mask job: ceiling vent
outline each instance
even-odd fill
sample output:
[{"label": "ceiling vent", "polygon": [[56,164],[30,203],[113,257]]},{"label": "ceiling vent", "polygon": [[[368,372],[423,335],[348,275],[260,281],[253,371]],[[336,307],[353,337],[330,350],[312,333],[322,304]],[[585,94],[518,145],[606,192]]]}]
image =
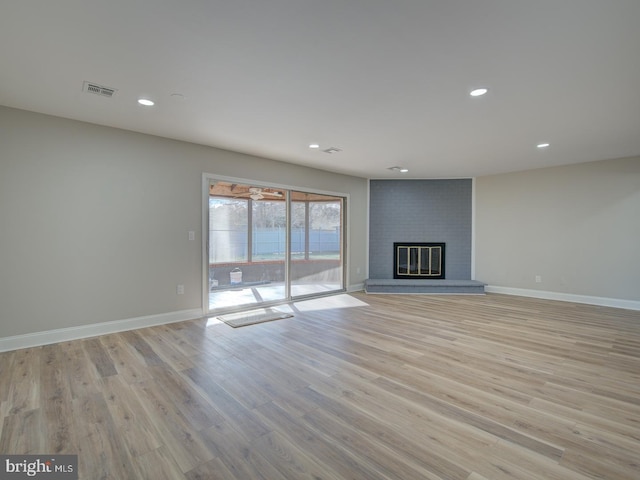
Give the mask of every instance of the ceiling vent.
[{"label": "ceiling vent", "polygon": [[117,90],[112,88],[85,81],[83,90],[87,93],[90,93],[110,98],[114,95]]},{"label": "ceiling vent", "polygon": [[331,147],[324,150],[322,151],[329,154],[332,154],[337,153],[343,150],[340,149],[335,147]]}]

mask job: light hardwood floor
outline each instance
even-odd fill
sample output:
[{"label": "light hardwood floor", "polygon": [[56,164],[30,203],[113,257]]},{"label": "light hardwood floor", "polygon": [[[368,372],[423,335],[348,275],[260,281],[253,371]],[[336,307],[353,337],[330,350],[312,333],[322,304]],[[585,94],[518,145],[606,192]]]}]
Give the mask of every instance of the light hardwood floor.
[{"label": "light hardwood floor", "polygon": [[0,454],[78,454],[80,479],[226,480],[339,479],[492,479],[576,479],[640,479],[640,312],[490,294],[485,296],[399,296],[356,293],[295,304],[293,318],[237,329],[198,320],[0,354]]}]

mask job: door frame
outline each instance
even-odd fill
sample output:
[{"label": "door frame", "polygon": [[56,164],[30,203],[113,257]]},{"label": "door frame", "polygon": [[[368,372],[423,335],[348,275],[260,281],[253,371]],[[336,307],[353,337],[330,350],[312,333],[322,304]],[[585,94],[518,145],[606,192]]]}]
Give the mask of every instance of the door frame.
[{"label": "door frame", "polygon": [[[209,184],[213,180],[271,188],[334,196],[343,198],[342,225],[342,232],[341,245],[343,258],[342,263],[342,288],[334,291],[309,295],[303,298],[312,298],[343,293],[347,290],[349,270],[349,257],[347,248],[349,244],[349,229],[347,225],[349,217],[350,197],[348,193],[331,191],[314,188],[283,184],[260,180],[220,175],[205,172],[202,174],[201,199],[202,242],[201,277],[202,304],[205,317],[236,311],[263,307],[265,304],[255,305],[245,305],[238,307],[214,310],[212,314],[209,308]],[[287,251],[285,257],[285,284],[286,298],[281,301],[274,302],[269,304],[283,304],[292,302],[291,294],[289,238],[287,238]],[[291,196],[287,194],[287,237],[290,237],[290,216]]]}]

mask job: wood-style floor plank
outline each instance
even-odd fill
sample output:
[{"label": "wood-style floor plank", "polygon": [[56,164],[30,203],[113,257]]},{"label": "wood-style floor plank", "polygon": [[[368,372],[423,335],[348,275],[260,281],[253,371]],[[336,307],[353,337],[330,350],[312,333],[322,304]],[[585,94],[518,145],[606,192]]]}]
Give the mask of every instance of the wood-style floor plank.
[{"label": "wood-style floor plank", "polygon": [[356,293],[291,304],[294,317],[238,329],[201,319],[0,354],[0,452],[4,454],[79,454],[79,479],[264,480],[418,480],[590,480],[637,480],[640,476],[640,312],[493,294],[482,296],[377,295]]}]

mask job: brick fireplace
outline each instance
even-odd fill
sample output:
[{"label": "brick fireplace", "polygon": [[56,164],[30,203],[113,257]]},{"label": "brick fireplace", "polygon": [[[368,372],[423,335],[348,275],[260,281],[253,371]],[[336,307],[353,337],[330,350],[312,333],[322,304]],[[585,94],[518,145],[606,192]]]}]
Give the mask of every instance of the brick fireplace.
[{"label": "brick fireplace", "polygon": [[394,246],[393,279],[430,279],[432,280],[445,278],[445,243],[394,242]]}]

